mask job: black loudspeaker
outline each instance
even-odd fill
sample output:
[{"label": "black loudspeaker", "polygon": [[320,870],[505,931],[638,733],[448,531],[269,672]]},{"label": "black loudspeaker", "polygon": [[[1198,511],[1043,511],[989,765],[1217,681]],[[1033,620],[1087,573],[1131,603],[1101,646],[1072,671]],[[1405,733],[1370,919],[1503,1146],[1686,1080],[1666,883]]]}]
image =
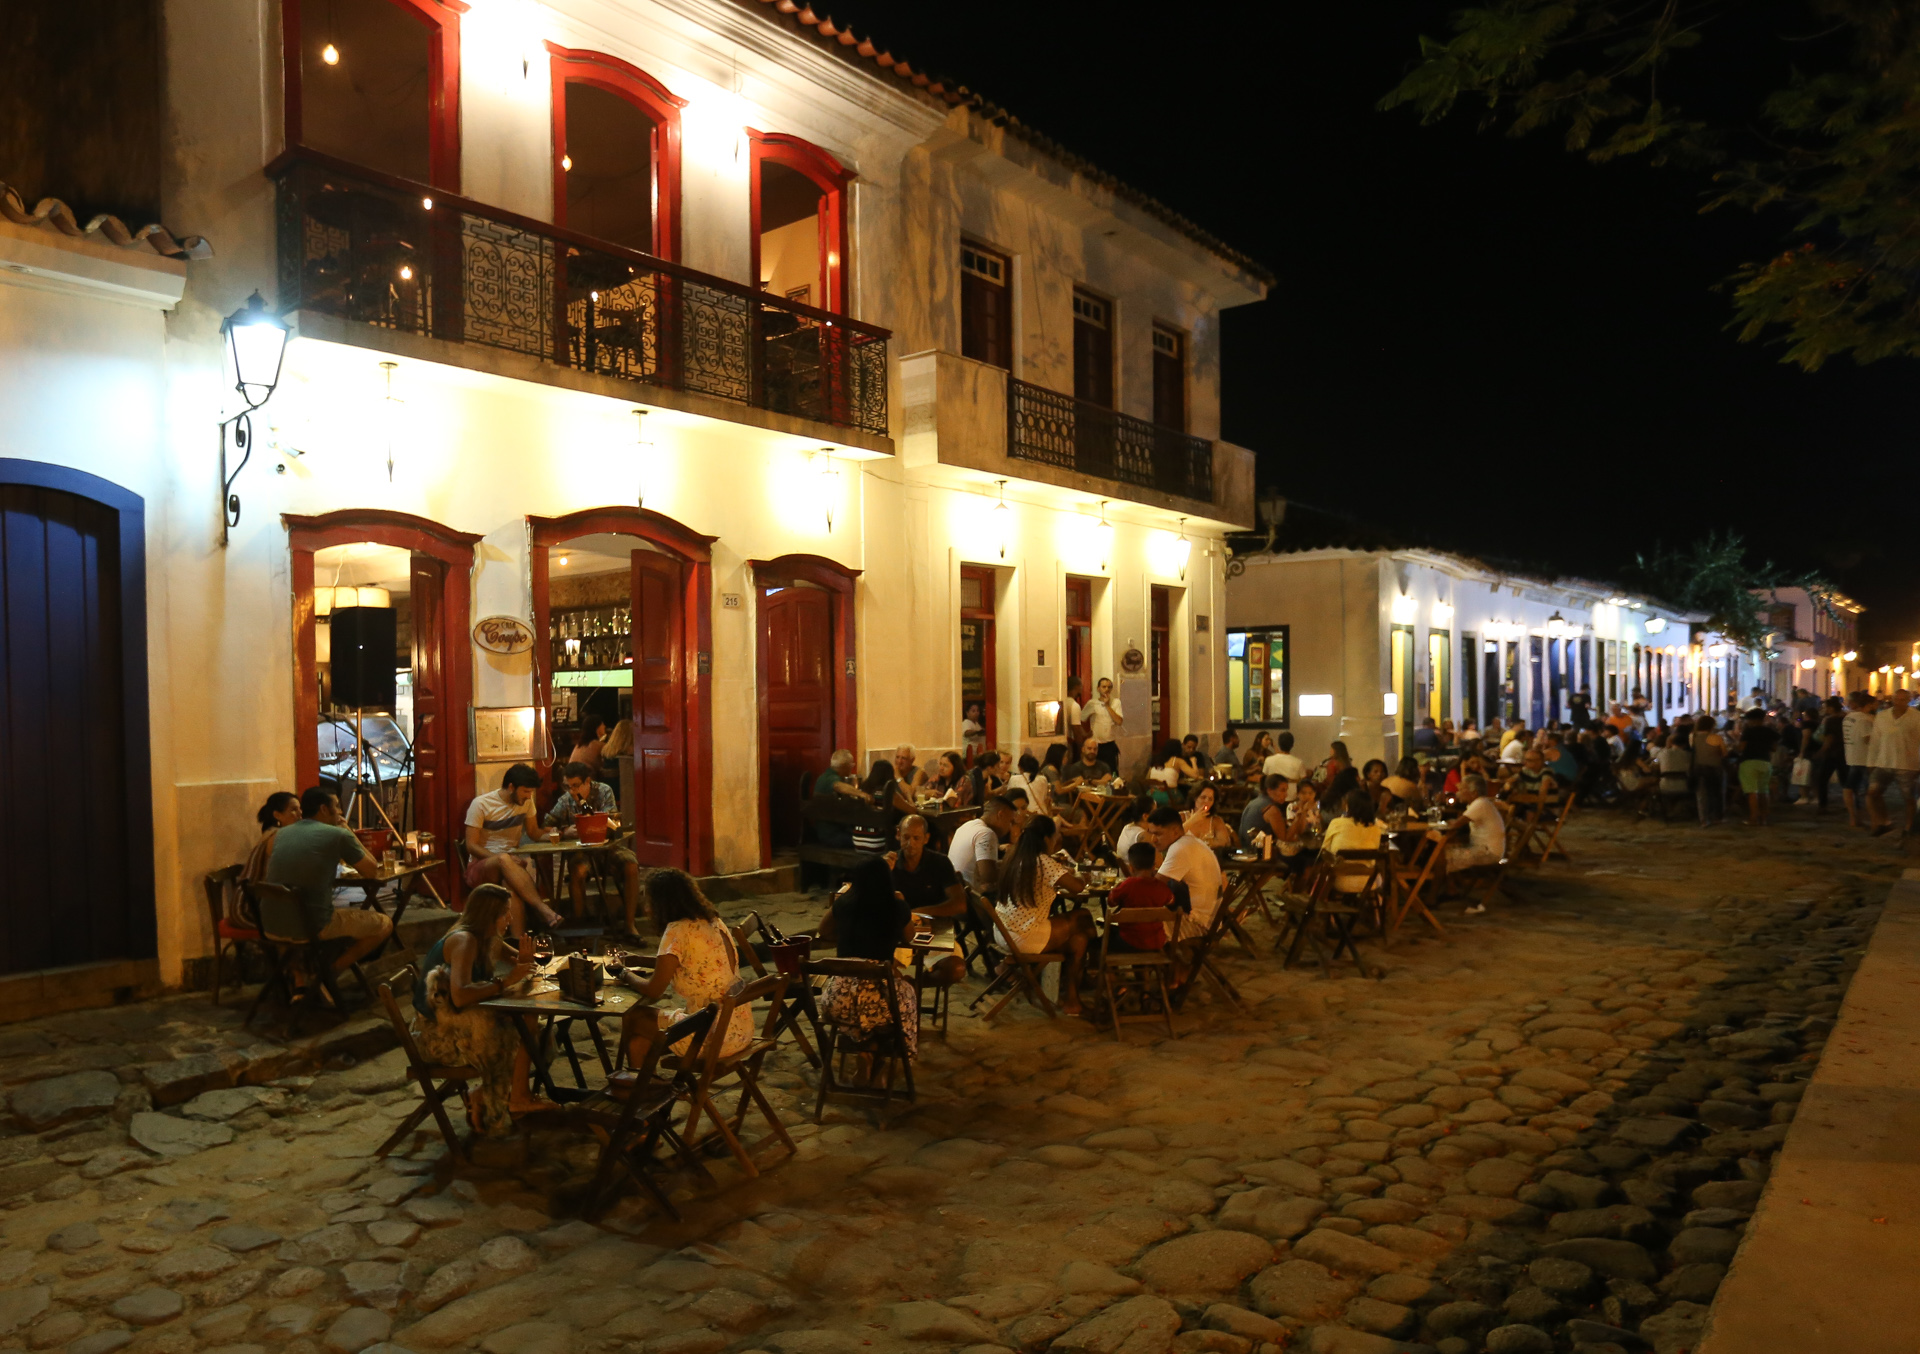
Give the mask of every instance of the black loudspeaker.
[{"label": "black loudspeaker", "polygon": [[333,610],[330,619],[332,697],[335,706],[371,710],[393,710],[396,693],[396,657],[397,641],[396,612],[390,608],[354,607]]}]

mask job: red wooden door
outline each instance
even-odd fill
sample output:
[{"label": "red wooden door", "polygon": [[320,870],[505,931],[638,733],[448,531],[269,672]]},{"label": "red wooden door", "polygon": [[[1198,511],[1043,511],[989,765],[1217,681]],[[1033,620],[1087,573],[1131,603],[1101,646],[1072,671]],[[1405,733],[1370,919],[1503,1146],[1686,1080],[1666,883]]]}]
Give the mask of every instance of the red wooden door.
[{"label": "red wooden door", "polygon": [[835,745],[831,594],[816,588],[789,586],[764,590],[760,619],[765,631],[768,759],[771,829],[776,847],[797,847],[801,841],[803,784],[826,769]]},{"label": "red wooden door", "polygon": [[1172,735],[1173,722],[1172,695],[1170,672],[1170,600],[1167,588],[1155,586],[1151,589],[1150,654],[1153,739],[1153,755],[1157,756],[1160,749]]},{"label": "red wooden door", "polygon": [[687,826],[686,675],[683,662],[684,602],[684,566],[675,559],[649,550],[631,551],[634,755],[633,815],[635,853],[641,865],[686,867],[689,836]]},{"label": "red wooden door", "polygon": [[[412,609],[413,746],[412,827],[435,833],[444,859],[453,858],[447,832],[452,825],[446,741],[449,701],[447,697],[444,647],[446,562],[416,551],[410,560],[410,598]],[[434,875],[444,898],[451,882],[444,867]]]},{"label": "red wooden door", "polygon": [[1066,580],[1066,652],[1065,674],[1068,679],[1078,678],[1082,685],[1082,703],[1093,695],[1091,663],[1092,644],[1091,637],[1092,605],[1090,579],[1069,576]]},{"label": "red wooden door", "polygon": [[995,574],[991,568],[963,567],[961,571],[961,685],[963,721],[972,708],[979,706],[984,733],[978,736],[983,750],[997,748],[997,660],[995,642]]}]

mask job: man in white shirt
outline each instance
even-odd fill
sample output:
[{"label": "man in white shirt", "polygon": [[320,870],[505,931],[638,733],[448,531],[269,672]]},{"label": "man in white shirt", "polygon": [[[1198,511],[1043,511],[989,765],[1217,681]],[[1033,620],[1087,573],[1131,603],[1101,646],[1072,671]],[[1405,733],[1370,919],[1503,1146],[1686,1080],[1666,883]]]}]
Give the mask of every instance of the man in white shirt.
[{"label": "man in white shirt", "polygon": [[1486,779],[1476,773],[1461,777],[1459,795],[1469,800],[1464,816],[1468,825],[1468,841],[1464,844],[1449,845],[1444,863],[1450,872],[1497,864],[1505,852],[1506,822],[1497,801],[1489,797]]},{"label": "man in white shirt", "polygon": [[1191,914],[1181,925],[1178,939],[1191,940],[1205,933],[1212,925],[1219,905],[1222,875],[1218,860],[1212,849],[1199,839],[1186,833],[1180,814],[1170,807],[1161,807],[1148,818],[1147,836],[1162,853],[1159,876],[1170,884],[1184,887]]},{"label": "man in white shirt", "polygon": [[1089,736],[1098,744],[1099,757],[1117,773],[1121,763],[1115,734],[1124,723],[1121,701],[1113,694],[1113,682],[1107,678],[1101,678],[1096,685],[1096,698],[1084,707]]},{"label": "man in white shirt", "polygon": [[1282,776],[1289,784],[1282,793],[1281,802],[1291,796],[1291,786],[1306,778],[1307,772],[1306,763],[1293,753],[1294,739],[1290,731],[1282,731],[1275,739],[1276,752],[1265,759],[1262,769],[1262,776]]},{"label": "man in white shirt", "polygon": [[1904,818],[1902,836],[1911,834],[1914,826],[1916,773],[1920,773],[1920,713],[1910,709],[1911,694],[1906,688],[1896,688],[1889,693],[1890,706],[1874,716],[1869,754],[1870,776],[1868,805],[1874,824],[1871,835],[1882,836],[1893,829],[1885,802],[1885,791],[1888,784],[1897,780],[1901,790]]},{"label": "man in white shirt", "polygon": [[1843,798],[1848,811],[1850,826],[1861,827],[1860,812],[1867,807],[1870,773],[1870,747],[1875,718],[1872,698],[1864,692],[1853,692],[1847,699],[1848,710],[1842,721],[1842,739],[1845,762],[1841,775]]},{"label": "man in white shirt", "polygon": [[996,795],[987,799],[981,816],[961,825],[954,833],[948,853],[953,868],[972,889],[990,898],[998,886],[1000,842],[1010,833],[1016,810],[1014,805],[1004,797]]},{"label": "man in white shirt", "polygon": [[1067,696],[1062,709],[1064,733],[1070,746],[1076,744],[1087,736],[1085,729],[1086,713],[1084,702],[1084,686],[1078,675],[1068,678]]},{"label": "man in white shirt", "polygon": [[535,793],[541,781],[538,773],[528,764],[515,764],[505,772],[500,788],[478,795],[470,803],[465,822],[465,843],[469,857],[464,879],[470,889],[489,882],[505,886],[515,899],[510,908],[510,929],[517,934],[525,934],[525,913],[530,908],[551,928],[562,920],[545,902],[526,866],[510,853],[520,845],[523,835],[534,842],[546,840],[548,833],[539,825]]}]

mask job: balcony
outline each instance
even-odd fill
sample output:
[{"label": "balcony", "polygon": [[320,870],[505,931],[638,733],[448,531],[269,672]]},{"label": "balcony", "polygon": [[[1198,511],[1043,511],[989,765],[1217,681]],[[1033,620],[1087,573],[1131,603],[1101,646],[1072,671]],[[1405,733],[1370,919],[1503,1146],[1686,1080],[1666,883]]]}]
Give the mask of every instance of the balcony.
[{"label": "balcony", "polygon": [[1158,425],[1014,378],[1007,379],[1008,456],[1068,468],[1086,475],[1154,489],[1192,501],[1213,501],[1212,444],[1204,439]]},{"label": "balcony", "polygon": [[1130,500],[1231,529],[1250,529],[1253,524],[1253,457],[1244,448],[1175,431],[1014,378],[1003,370],[945,352],[923,352],[901,358],[903,413],[902,459],[907,466],[938,464],[1058,486],[1105,498]]},{"label": "balcony", "polygon": [[805,433],[793,420],[844,430],[842,441],[888,451],[888,332],[556,227],[302,150],[287,154],[268,170],[278,185],[279,308],[336,322],[349,343],[356,327],[520,355],[589,377],[586,388],[607,390],[606,380],[651,388],[667,398],[635,390],[623,397],[674,404],[697,412]]}]

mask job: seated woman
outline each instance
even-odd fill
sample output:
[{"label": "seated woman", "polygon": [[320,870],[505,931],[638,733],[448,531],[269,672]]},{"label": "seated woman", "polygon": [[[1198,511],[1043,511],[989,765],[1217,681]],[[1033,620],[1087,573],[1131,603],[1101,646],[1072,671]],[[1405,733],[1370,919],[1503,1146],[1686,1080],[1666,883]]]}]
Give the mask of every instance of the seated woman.
[{"label": "seated woman", "polygon": [[262,834],[252,848],[242,869],[241,878],[246,881],[264,881],[278,829],[300,820],[302,816],[299,798],[290,792],[282,791],[271,794],[255,815]]},{"label": "seated woman", "polygon": [[972,802],[970,780],[962,765],[962,759],[953,752],[942,752],[936,760],[934,771],[927,781],[925,789],[929,797],[941,799],[949,808],[965,807]]},{"label": "seated woman", "polygon": [[[1321,849],[1322,859],[1335,860],[1338,852],[1354,850],[1373,851],[1381,849],[1383,831],[1376,819],[1372,794],[1362,787],[1349,794],[1345,803],[1345,814],[1331,821],[1325,829]],[[1334,875],[1335,891],[1357,894],[1365,889],[1367,878],[1362,872],[1352,870]]]},{"label": "seated woman", "polygon": [[1330,754],[1312,774],[1311,779],[1325,786],[1334,781],[1342,771],[1353,769],[1353,762],[1344,742],[1336,740],[1330,744]]},{"label": "seated woman", "polygon": [[1048,782],[1048,797],[1049,801],[1065,779],[1069,750],[1065,743],[1048,744],[1041,758],[1038,775]]},{"label": "seated woman", "polygon": [[1457,795],[1461,780],[1467,775],[1476,774],[1490,780],[1489,774],[1484,760],[1479,754],[1475,753],[1467,756],[1447,774],[1442,786],[1442,796]]},{"label": "seated woman", "polygon": [[1002,763],[1002,755],[997,751],[990,750],[980,753],[968,775],[970,786],[970,802],[984,804],[988,798],[1003,791],[1007,783],[1007,773]]},{"label": "seated woman", "polygon": [[1270,733],[1264,730],[1257,733],[1253,739],[1252,744],[1242,759],[1242,769],[1246,778],[1257,781],[1264,773],[1264,765],[1267,758],[1273,756],[1276,751]]},{"label": "seated woman", "polygon": [[1020,789],[1027,792],[1030,805],[1035,812],[1049,812],[1051,807],[1051,783],[1041,773],[1040,763],[1028,752],[1023,752],[1018,759],[1016,772],[1007,779],[1006,790]]},{"label": "seated woman", "polygon": [[1373,799],[1377,813],[1391,793],[1383,787],[1388,774],[1388,769],[1384,761],[1376,758],[1366,761],[1360,771],[1360,786],[1367,791]]},{"label": "seated woman", "polygon": [[1323,825],[1318,791],[1311,781],[1305,781],[1295,788],[1295,794],[1286,806],[1284,833],[1276,839],[1279,856],[1293,863],[1291,868],[1297,871],[1307,858],[1306,847],[1321,833]]},{"label": "seated woman", "polygon": [[1319,799],[1323,818],[1329,821],[1345,814],[1346,807],[1353,791],[1362,788],[1357,770],[1349,765],[1328,781],[1320,790]]},{"label": "seated woman", "polygon": [[[909,1056],[917,1055],[918,995],[912,981],[895,961],[895,949],[910,940],[924,914],[916,914],[896,888],[885,860],[877,860],[858,867],[834,897],[817,930],[817,941],[835,945],[839,957],[885,961],[892,967],[896,1002]],[[862,1033],[891,1022],[885,992],[873,983],[854,978],[830,977],[821,996],[825,1016]],[[930,981],[948,986],[965,974],[964,960],[950,955],[927,970]]]},{"label": "seated woman", "polygon": [[1402,809],[1417,813],[1424,812],[1428,805],[1424,784],[1423,769],[1414,757],[1401,758],[1391,775],[1384,778],[1380,787],[1385,795],[1377,797],[1377,807],[1381,812]]},{"label": "seated woman", "polygon": [[868,776],[861,787],[870,796],[875,805],[897,816],[916,812],[917,808],[907,787],[898,777],[892,759],[882,758],[874,762]]},{"label": "seated woman", "polygon": [[1087,948],[1096,933],[1092,918],[1085,908],[1076,907],[1064,917],[1050,915],[1057,892],[1080,894],[1086,886],[1070,865],[1056,856],[1061,837],[1053,820],[1045,815],[1031,819],[1001,866],[997,913],[1015,947],[1028,954],[1065,951],[1067,956],[1060,979],[1060,1005],[1065,1014],[1080,1014],[1079,980]]},{"label": "seated woman", "polygon": [[554,1105],[533,1096],[528,1086],[529,1058],[511,1022],[515,1017],[479,1009],[479,1003],[499,996],[529,976],[534,966],[532,938],[522,935],[511,968],[502,976],[494,977],[495,958],[508,954],[503,938],[510,916],[511,892],[498,884],[482,884],[470,890],[458,921],[432,945],[421,962],[422,979],[414,985],[411,1033],[425,1058],[436,1063],[477,1067],[481,1073],[481,1083],[468,1093],[473,1130],[484,1137],[500,1137],[511,1133],[515,1115],[555,1109]]},{"label": "seated woman", "polygon": [[1183,757],[1180,742],[1169,739],[1163,745],[1151,764],[1147,777],[1154,787],[1150,792],[1159,803],[1169,806],[1173,804],[1181,786],[1198,779],[1197,770]]},{"label": "seated woman", "polygon": [[[622,1030],[633,1066],[641,1065],[657,1031],[726,997],[739,975],[739,960],[732,936],[692,878],[680,869],[660,868],[648,875],[645,888],[649,917],[662,936],[650,976],[612,964],[608,970],[617,981],[651,1000],[671,989],[684,1004],[683,1010],[639,1005],[625,1013]],[[737,1007],[726,1030],[712,1032],[723,1039],[719,1056],[726,1057],[748,1046],[754,1035],[753,1011],[747,1006]],[[885,869],[884,860],[878,857],[874,863]],[[677,1046],[672,1052],[682,1054],[687,1050]]]},{"label": "seated woman", "polygon": [[1192,808],[1183,818],[1185,833],[1200,840],[1215,850],[1230,850],[1238,844],[1238,835],[1231,824],[1219,814],[1216,803],[1217,791],[1213,785],[1203,785],[1193,792]]}]

